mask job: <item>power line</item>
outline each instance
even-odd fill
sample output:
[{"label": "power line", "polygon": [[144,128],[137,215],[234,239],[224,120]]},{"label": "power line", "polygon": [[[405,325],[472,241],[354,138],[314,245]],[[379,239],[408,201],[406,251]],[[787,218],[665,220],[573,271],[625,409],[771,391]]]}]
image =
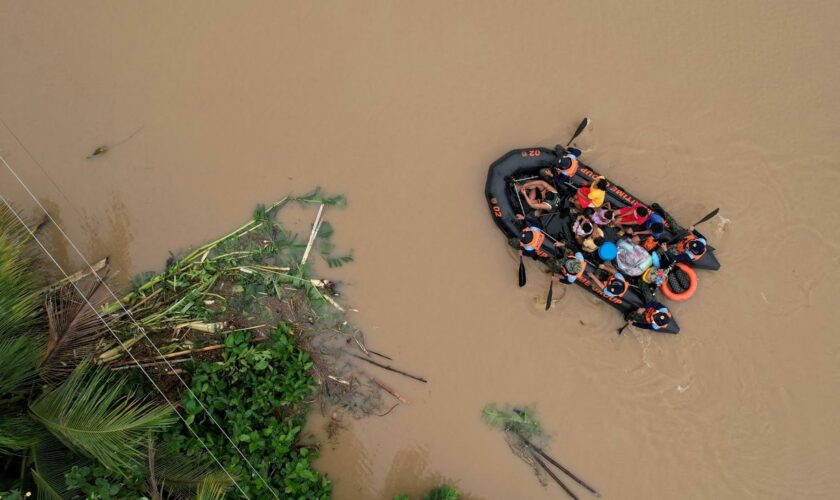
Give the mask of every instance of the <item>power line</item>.
[{"label": "power line", "polygon": [[221,463],[204,442],[195,432],[183,416],[150,375],[129,350],[103,317],[80,289],[75,281],[69,280],[70,276],[47,249],[34,232],[23,220],[6,199],[0,194],[0,198],[9,210],[13,214],[34,240],[76,290],[79,295],[91,309],[118,343],[126,352],[177,415],[184,423],[193,435],[202,445],[207,452],[231,480],[240,492],[247,498],[249,498],[241,487],[234,478]]}]

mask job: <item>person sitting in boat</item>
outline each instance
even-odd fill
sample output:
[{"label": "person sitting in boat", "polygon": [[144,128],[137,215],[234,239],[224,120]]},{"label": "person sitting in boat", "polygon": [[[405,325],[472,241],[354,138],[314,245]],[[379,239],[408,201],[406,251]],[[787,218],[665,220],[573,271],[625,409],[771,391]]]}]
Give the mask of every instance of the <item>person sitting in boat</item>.
[{"label": "person sitting in boat", "polygon": [[705,255],[707,248],[707,242],[704,236],[695,229],[694,226],[689,226],[679,241],[674,246],[670,246],[666,243],[662,243],[662,247],[674,262],[681,262],[692,263],[700,259]]},{"label": "person sitting in boat", "polygon": [[654,212],[651,212],[645,222],[641,225],[641,229],[631,233],[641,236],[646,235],[652,236],[655,240],[659,240],[663,235],[666,228],[664,219],[661,215]]},{"label": "person sitting in boat", "polygon": [[575,197],[575,204],[580,211],[590,207],[595,208],[600,208],[604,203],[607,189],[609,185],[604,176],[599,176],[588,186],[579,188]]},{"label": "person sitting in boat", "polygon": [[591,236],[594,230],[595,226],[585,215],[578,215],[572,227],[573,233],[576,239],[581,238],[585,238]]},{"label": "person sitting in boat", "polygon": [[590,217],[593,222],[598,226],[604,227],[608,226],[612,224],[615,217],[615,212],[611,206],[610,202],[606,202],[599,208],[594,210]]},{"label": "person sitting in boat", "polygon": [[557,155],[556,163],[552,166],[554,167],[553,174],[557,183],[570,183],[579,169],[579,163],[578,159],[582,153],[579,149],[571,147],[568,148],[558,145],[554,148]]},{"label": "person sitting in boat", "polygon": [[651,212],[649,208],[638,202],[637,202],[629,206],[621,208],[617,210],[614,222],[615,225],[622,228],[634,226],[641,226],[649,219]]},{"label": "person sitting in boat", "polygon": [[581,247],[584,252],[591,253],[595,252],[604,240],[604,231],[598,226],[591,221],[588,217],[594,214],[593,208],[586,208],[583,215],[578,217],[573,225],[573,231],[577,245]]},{"label": "person sitting in boat", "polygon": [[611,298],[619,298],[623,297],[629,288],[629,283],[623,275],[611,266],[604,264],[600,264],[597,268],[608,273],[605,281],[601,281],[595,273],[589,272],[588,275],[593,282],[600,288],[604,295]]},{"label": "person sitting in boat", "polygon": [[[526,256],[539,260],[546,260],[552,258],[553,253],[545,249],[549,244],[550,236],[547,236],[537,219],[517,214],[516,219],[525,222],[520,234],[518,243],[520,254]],[[553,246],[558,248],[565,246],[563,242],[554,241]]]},{"label": "person sitting in boat", "polygon": [[629,323],[638,328],[652,330],[656,331],[667,327],[671,320],[672,315],[666,306],[656,301],[651,301],[646,303],[641,307],[629,313],[626,318]]},{"label": "person sitting in boat", "polygon": [[570,284],[573,283],[584,274],[587,264],[581,252],[570,253],[570,251],[567,255],[560,268],[560,274],[565,282]]},{"label": "person sitting in boat", "polygon": [[642,224],[641,229],[635,230],[629,227],[625,228],[626,232],[634,237],[639,239],[640,244],[648,251],[653,251],[659,244],[660,239],[663,237],[665,230],[665,222],[662,216],[652,211],[647,220]]},{"label": "person sitting in boat", "polygon": [[558,209],[561,203],[561,199],[556,188],[544,180],[532,180],[522,185],[520,190],[523,195],[528,206],[535,210],[554,211]]}]

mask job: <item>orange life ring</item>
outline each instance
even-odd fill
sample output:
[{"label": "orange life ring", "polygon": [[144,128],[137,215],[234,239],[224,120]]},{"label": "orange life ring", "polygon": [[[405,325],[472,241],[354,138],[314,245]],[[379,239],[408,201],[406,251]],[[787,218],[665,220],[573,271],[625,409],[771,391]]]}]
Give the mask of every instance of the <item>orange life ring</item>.
[{"label": "orange life ring", "polygon": [[698,284],[698,279],[694,270],[687,264],[680,262],[675,265],[689,277],[689,281],[690,283],[688,289],[680,293],[674,292],[670,287],[668,280],[666,279],[661,288],[663,295],[667,298],[674,301],[684,301],[692,297],[696,291]]}]

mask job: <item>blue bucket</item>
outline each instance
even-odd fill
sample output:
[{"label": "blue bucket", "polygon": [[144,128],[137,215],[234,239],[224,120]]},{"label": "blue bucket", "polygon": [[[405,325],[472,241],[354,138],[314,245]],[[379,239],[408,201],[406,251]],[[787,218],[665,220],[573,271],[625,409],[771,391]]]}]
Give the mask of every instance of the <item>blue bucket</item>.
[{"label": "blue bucket", "polygon": [[612,242],[605,242],[600,246],[598,250],[598,254],[601,259],[605,261],[610,261],[614,259],[617,254],[617,250],[616,245]]}]

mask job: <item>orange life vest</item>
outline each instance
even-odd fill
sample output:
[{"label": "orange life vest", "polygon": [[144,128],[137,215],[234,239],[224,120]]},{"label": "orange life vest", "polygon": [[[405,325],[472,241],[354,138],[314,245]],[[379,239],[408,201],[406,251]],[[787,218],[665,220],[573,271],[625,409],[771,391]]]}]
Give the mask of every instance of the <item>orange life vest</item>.
[{"label": "orange life vest", "polygon": [[556,172],[559,174],[565,175],[569,177],[569,180],[573,178],[577,172],[579,168],[579,161],[575,158],[570,158],[571,161],[571,165],[565,169],[561,169],[560,167],[556,167]]},{"label": "orange life vest", "polygon": [[706,250],[704,249],[703,253],[699,255],[695,255],[688,250],[689,244],[693,241],[699,239],[695,234],[691,233],[680,241],[677,246],[679,253],[688,255],[693,261],[697,261],[705,254]]},{"label": "orange life vest", "polygon": [[[581,270],[574,275],[578,280],[583,276],[585,271],[588,263],[584,260],[581,264]],[[567,260],[576,260],[574,253],[569,252],[566,257]],[[562,266],[561,269],[564,275],[568,276],[569,272],[566,270],[565,266]]]},{"label": "orange life vest", "polygon": [[[645,313],[645,322],[652,325],[654,324],[654,316],[658,313],[662,311],[653,307],[648,307]],[[670,310],[664,313],[670,318],[672,317]]]},{"label": "orange life vest", "polygon": [[624,296],[629,288],[629,283],[625,280],[621,280],[612,275],[607,280],[604,285],[605,290],[609,288],[612,283],[617,281],[623,283],[623,289],[618,293],[613,295],[620,298]]},{"label": "orange life vest", "polygon": [[530,227],[525,227],[522,231],[523,233],[530,232],[532,236],[531,242],[527,244],[523,243],[520,239],[520,247],[524,250],[531,251],[527,248],[529,247],[533,248],[533,252],[540,257],[549,257],[548,253],[542,250],[542,246],[546,236],[539,230],[535,230]]}]

